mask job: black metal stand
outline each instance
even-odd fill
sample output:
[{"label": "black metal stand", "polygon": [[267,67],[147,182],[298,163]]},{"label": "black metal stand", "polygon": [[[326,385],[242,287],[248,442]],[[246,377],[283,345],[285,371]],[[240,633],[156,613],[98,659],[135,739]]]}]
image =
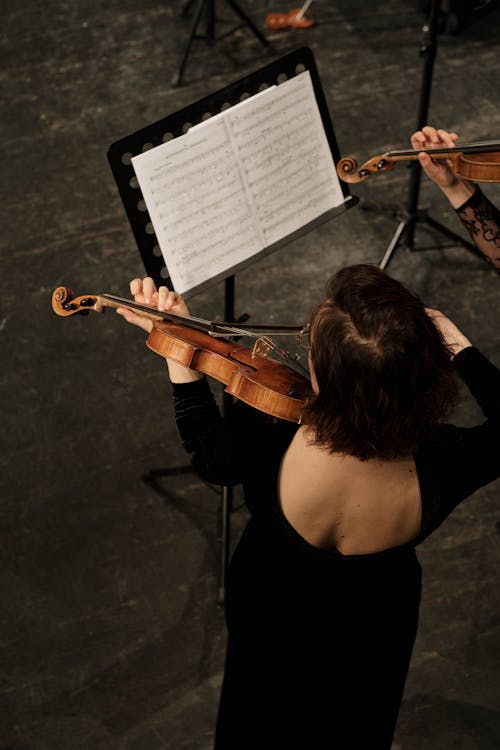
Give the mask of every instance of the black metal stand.
[{"label": "black metal stand", "polygon": [[[219,522],[218,527],[219,563],[219,580],[217,601],[221,606],[225,603],[225,585],[230,552],[231,534],[231,515],[233,508],[233,487],[225,484],[221,489],[218,518]],[[235,322],[235,279],[234,275],[225,279],[225,304],[224,321]],[[223,391],[223,415],[225,419],[228,417],[233,404],[233,397]],[[240,321],[241,322],[249,316],[244,315]]]},{"label": "black metal stand", "polygon": [[[416,223],[423,222],[443,234],[455,243],[460,244],[476,255],[482,257],[476,247],[459,235],[428,216],[426,212],[417,209],[422,171],[419,162],[413,161],[410,164],[411,173],[406,208],[402,219],[379,265],[381,269],[386,268],[400,243],[412,250],[414,249],[414,238]],[[422,44],[420,53],[424,60],[417,126],[417,131],[426,125],[432,84],[433,68],[437,50],[437,29],[440,4],[439,0],[432,0],[428,17],[424,23],[422,31]]]},{"label": "black metal stand", "polygon": [[[147,212],[137,209],[141,194],[131,158],[142,153],[146,142],[156,147],[162,145],[166,133],[181,135],[186,122],[199,124],[206,112],[221,112],[227,103],[232,106],[241,102],[244,94],[257,94],[264,85],[268,87],[282,76],[287,80],[305,70],[309,72],[327,141],[335,163],[340,157],[334,131],[312,51],[306,46],[293,51],[234,83],[154,123],[111,144],[108,150],[108,159],[147,273],[158,286],[169,282],[167,268],[163,257],[157,253],[158,241],[154,233],[149,232],[150,218]],[[357,204],[357,197],[350,195],[348,183],[341,183],[343,201],[332,209],[254,255],[245,262],[227,270],[228,276],[225,280],[225,321],[243,324],[249,315],[239,316],[236,320],[234,312],[235,284],[234,271],[248,266],[264,255],[275,251],[323,222],[337,217]],[[222,486],[220,490],[218,541],[219,549],[219,571],[218,602],[224,604],[226,575],[230,549],[230,522],[233,509],[233,486]],[[171,502],[177,502],[176,494],[161,486],[160,479],[190,473],[194,470],[189,466],[150,469],[144,473],[142,479],[158,493]],[[184,5],[186,11],[196,1],[197,24],[203,8],[207,9],[208,0],[192,0]],[[224,393],[223,410],[225,416],[232,405],[232,399]],[[199,291],[203,284],[199,284],[189,292]],[[208,17],[210,31],[214,16]],[[211,0],[208,10],[212,11],[215,3]],[[211,490],[218,491],[219,487],[208,485]],[[231,0],[227,0],[233,8],[236,4]]]},{"label": "black metal stand", "polygon": [[[192,43],[194,39],[204,39],[207,43],[212,44],[216,41],[215,32],[216,19],[215,4],[215,0],[187,0],[184,4],[181,14],[183,17],[188,16],[192,5],[196,2],[196,7],[194,12],[192,28],[186,45],[183,53],[178,71],[172,79],[172,85],[177,86],[182,85],[182,81]],[[234,0],[224,0],[239,17],[242,23],[219,37],[220,39],[232,33],[244,25],[248,26],[253,33],[262,44],[266,47],[270,46],[268,41],[249,17]],[[205,34],[200,36],[197,32],[204,11],[205,13]]]}]

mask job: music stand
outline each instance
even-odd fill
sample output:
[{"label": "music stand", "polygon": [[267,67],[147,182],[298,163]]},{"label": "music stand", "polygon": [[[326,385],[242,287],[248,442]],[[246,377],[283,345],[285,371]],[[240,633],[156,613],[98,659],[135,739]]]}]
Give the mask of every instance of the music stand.
[{"label": "music stand", "polygon": [[[174,289],[149,212],[154,210],[151,201],[148,209],[132,162],[148,161],[150,150],[170,142],[182,155],[182,141],[176,139],[193,129],[195,142],[203,138],[203,123],[222,116],[229,110],[236,112],[236,105],[247,106],[247,101],[267,112],[269,108],[269,98],[263,106],[259,97],[287,91],[288,84],[306,84],[312,88],[314,108],[310,106],[311,98],[304,100],[304,108],[308,114],[315,108],[323,142],[327,154],[332,161],[332,172],[335,176],[336,205],[281,238],[271,242],[253,255],[187,290],[179,289],[185,297],[221,280],[225,282],[225,322],[234,322],[235,273],[325,222],[343,213],[359,201],[350,194],[348,185],[337,180],[335,165],[340,156],[332,124],[312,51],[308,47],[303,47],[215,93],[112,144],[108,150],[108,159],[132,230],[147,273],[159,285],[164,284]],[[221,490],[219,509],[220,529],[220,559],[218,601],[223,604],[230,537],[230,516],[232,509],[232,486],[223,486]],[[184,468],[150,470],[143,478],[159,492],[157,478],[183,473]],[[226,417],[233,399],[224,392],[223,412]],[[306,193],[306,204],[316,205],[305,184],[301,189]],[[300,185],[304,184],[307,176],[297,170]],[[296,132],[304,141],[302,129],[293,121]],[[317,179],[317,170],[312,173],[312,179]],[[248,117],[241,117],[246,127]],[[305,80],[300,78],[302,73],[309,77]],[[310,140],[306,138],[307,146],[311,147]],[[263,138],[259,132],[258,144]],[[200,207],[194,202],[198,214]],[[292,155],[288,162],[295,162]],[[299,158],[295,149],[293,156]],[[179,186],[175,183],[175,193]]]},{"label": "music stand", "polygon": [[[246,25],[261,43],[264,47],[269,47],[270,44],[250,18],[234,0],[224,0],[239,17],[243,22],[216,38],[215,34],[216,17],[215,0],[188,0],[187,0],[182,8],[181,15],[185,17],[189,14],[189,10],[195,1],[197,4],[194,12],[192,28],[182,55],[178,70],[172,79],[172,85],[177,87],[181,85],[190,50],[194,39],[199,39],[204,40],[209,44],[213,44],[217,41],[231,34]],[[204,11],[205,13],[205,34],[200,36],[197,32]]]},{"label": "music stand", "polygon": [[[440,232],[455,243],[460,244],[477,256],[483,258],[474,245],[459,235],[429,216],[425,210],[418,209],[419,194],[422,172],[419,162],[411,161],[409,167],[411,171],[405,212],[379,265],[380,269],[385,269],[388,265],[398,247],[402,242],[409,250],[414,250],[414,241],[415,229],[417,222],[423,222],[434,229]],[[437,38],[438,16],[440,8],[440,0],[431,0],[429,13],[422,29],[422,43],[420,54],[424,59],[417,123],[417,131],[426,125],[430,99],[434,63],[437,51]]]}]

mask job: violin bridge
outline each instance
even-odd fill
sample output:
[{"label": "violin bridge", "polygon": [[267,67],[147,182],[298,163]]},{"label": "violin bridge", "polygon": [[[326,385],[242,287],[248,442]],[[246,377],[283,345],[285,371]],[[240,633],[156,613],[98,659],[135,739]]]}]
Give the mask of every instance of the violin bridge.
[{"label": "violin bridge", "polygon": [[259,337],[255,342],[252,349],[251,357],[254,358],[259,356],[262,357],[267,357],[269,353],[274,347],[273,342],[267,337]]}]

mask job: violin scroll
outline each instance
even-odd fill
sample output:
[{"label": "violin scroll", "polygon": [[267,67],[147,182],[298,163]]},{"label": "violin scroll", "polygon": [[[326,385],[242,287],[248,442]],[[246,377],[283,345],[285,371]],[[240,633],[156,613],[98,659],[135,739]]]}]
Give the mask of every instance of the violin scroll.
[{"label": "violin scroll", "polygon": [[153,306],[149,305],[138,305],[128,300],[106,294],[101,295],[89,294],[75,297],[73,291],[69,287],[60,286],[53,291],[52,298],[52,307],[55,313],[60,316],[65,317],[79,313],[85,315],[91,310],[95,312],[101,313],[105,312],[106,307],[115,308],[126,306],[133,308],[137,315],[156,321],[160,320],[165,316]]},{"label": "violin scroll", "polygon": [[383,170],[388,170],[394,168],[394,163],[384,155],[380,155],[371,158],[359,168],[355,159],[351,157],[345,157],[339,160],[336,167],[338,176],[344,181],[350,183],[358,183],[367,179],[370,175]]},{"label": "violin scroll", "polygon": [[98,298],[94,295],[84,295],[79,297],[75,297],[73,292],[69,287],[60,286],[55,289],[52,295],[52,307],[54,312],[58,315],[64,317],[70,316],[78,313],[83,314],[87,314],[91,308],[97,311],[102,311],[98,309]]}]

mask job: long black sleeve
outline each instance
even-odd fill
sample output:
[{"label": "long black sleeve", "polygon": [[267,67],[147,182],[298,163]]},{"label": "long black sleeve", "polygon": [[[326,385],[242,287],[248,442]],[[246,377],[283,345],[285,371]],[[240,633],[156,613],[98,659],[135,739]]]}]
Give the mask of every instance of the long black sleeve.
[{"label": "long black sleeve", "polygon": [[433,439],[419,449],[416,459],[421,486],[421,495],[427,499],[423,507],[422,532],[418,541],[422,540],[438,527],[457,505],[476,491],[500,477],[500,371],[474,347],[467,347],[455,357],[455,365],[458,372],[484,413],[485,421],[471,427],[460,427],[449,424],[441,426]]},{"label": "long black sleeve", "polygon": [[221,485],[234,485],[241,481],[241,470],[239,464],[239,453],[231,436],[230,419],[223,420],[210,388],[206,377],[193,382],[172,385],[174,401],[174,410],[177,427],[185,450],[190,454],[193,467],[202,479],[208,482]]},{"label": "long black sleeve", "polygon": [[193,453],[201,446],[212,440],[219,433],[221,426],[221,416],[217,405],[208,384],[207,377],[192,382],[179,384],[172,384],[172,388],[174,403],[174,410],[177,427],[185,450],[189,453]]},{"label": "long black sleeve", "polygon": [[192,466],[205,481],[221,485],[239,484],[258,475],[269,461],[278,462],[298,426],[294,423],[276,419],[235,399],[227,414],[221,415],[206,377],[196,381],[182,384],[173,384],[174,409],[177,426],[184,447],[191,456]]},{"label": "long black sleeve", "polygon": [[456,356],[454,364],[462,379],[481,408],[485,416],[499,423],[500,419],[500,370],[492,363],[475,347],[471,346],[464,349]]}]

